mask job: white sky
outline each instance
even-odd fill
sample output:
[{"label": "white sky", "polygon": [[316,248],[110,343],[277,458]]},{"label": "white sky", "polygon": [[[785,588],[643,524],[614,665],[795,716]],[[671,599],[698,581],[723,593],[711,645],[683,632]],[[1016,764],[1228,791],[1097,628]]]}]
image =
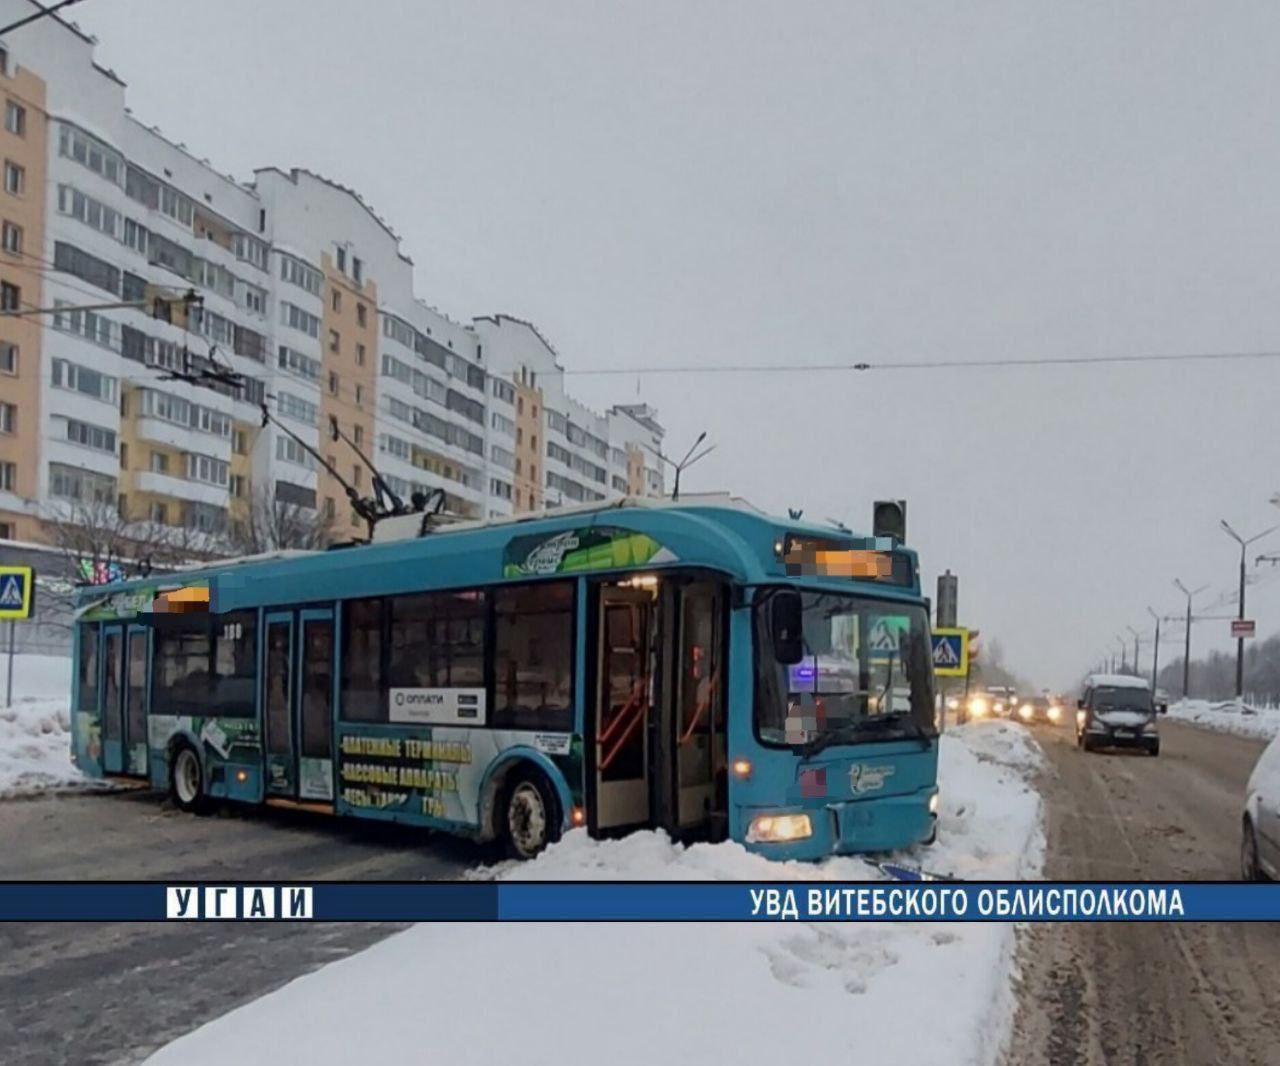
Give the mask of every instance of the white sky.
[{"label": "white sky", "polygon": [[[570,368],[1280,349],[1280,138],[1280,5],[1266,3],[830,2],[369,0],[361,5],[322,0],[88,0],[71,11],[126,83],[134,113],[241,178],[260,165],[305,166],[357,188],[406,240],[424,297],[457,319],[502,310],[534,320]],[[1251,532],[1280,520],[1267,498],[1280,486],[1274,425],[1280,360],[1217,365],[640,378],[640,395],[659,407],[674,450],[705,428],[719,449],[687,475],[690,489],[730,489],[778,512],[790,505],[866,528],[873,498],[901,496],[930,581],[945,566],[959,574],[962,617],[1002,643],[1012,665],[1046,685],[1068,685],[1152,605],[1179,608],[1171,578],[1230,587],[1239,555],[1217,521]],[[1280,570],[1265,570],[1249,607],[1264,633],[1280,628]],[[597,407],[636,397],[636,377],[576,379],[573,390]],[[1197,646],[1229,646],[1226,621],[1198,626]]]}]

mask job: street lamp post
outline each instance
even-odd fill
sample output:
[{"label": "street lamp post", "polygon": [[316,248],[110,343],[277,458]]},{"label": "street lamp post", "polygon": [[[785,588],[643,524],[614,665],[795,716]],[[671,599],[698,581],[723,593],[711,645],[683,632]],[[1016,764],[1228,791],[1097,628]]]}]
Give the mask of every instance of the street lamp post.
[{"label": "street lamp post", "polygon": [[1182,699],[1187,700],[1189,691],[1189,673],[1192,615],[1192,598],[1208,587],[1203,585],[1195,590],[1189,590],[1179,579],[1175,579],[1174,583],[1186,596],[1187,601],[1186,612],[1186,627],[1184,653],[1184,663],[1182,689]]},{"label": "street lamp post", "polygon": [[1120,650],[1120,665],[1119,669],[1121,673],[1127,673],[1127,643],[1123,637],[1119,636],[1115,638]]},{"label": "street lamp post", "polygon": [[[1279,528],[1274,526],[1247,539],[1241,536],[1224,519],[1220,523],[1223,530],[1240,545],[1238,619],[1243,621],[1245,617],[1246,589],[1246,551],[1248,546]],[[1244,638],[1241,634],[1237,639],[1236,697],[1239,701],[1243,697],[1244,669]]]},{"label": "street lamp post", "polygon": [[1155,622],[1155,629],[1153,649],[1152,674],[1151,688],[1153,693],[1156,691],[1157,686],[1159,654],[1160,630],[1160,617],[1149,605],[1147,610]]},{"label": "street lamp post", "polygon": [[1125,626],[1133,637],[1134,656],[1133,663],[1133,674],[1138,675],[1140,671],[1139,658],[1140,648],[1138,631],[1130,626]]}]

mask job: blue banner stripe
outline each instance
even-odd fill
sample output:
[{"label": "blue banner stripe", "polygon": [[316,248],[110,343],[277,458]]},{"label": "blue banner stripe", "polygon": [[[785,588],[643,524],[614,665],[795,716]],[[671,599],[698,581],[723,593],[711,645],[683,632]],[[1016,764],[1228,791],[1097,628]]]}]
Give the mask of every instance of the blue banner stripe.
[{"label": "blue banner stripe", "polygon": [[306,920],[317,921],[585,921],[589,922],[788,921],[1280,921],[1280,884],[1196,883],[992,883],[924,881],[835,883],[627,882],[316,883],[311,885],[235,883],[190,884],[61,882],[49,883],[0,882],[0,921]]}]

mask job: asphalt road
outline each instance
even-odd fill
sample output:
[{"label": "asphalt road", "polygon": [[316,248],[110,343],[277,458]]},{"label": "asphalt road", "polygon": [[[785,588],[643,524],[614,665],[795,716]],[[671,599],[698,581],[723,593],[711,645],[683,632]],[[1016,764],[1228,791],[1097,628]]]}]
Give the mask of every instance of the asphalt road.
[{"label": "asphalt road", "polygon": [[[1163,924],[1042,924],[1028,928],[1021,943],[1022,982],[1010,1066],[1097,1064],[1280,1064],[1280,927],[1254,924]],[[1070,727],[1039,732],[1048,759],[1041,784],[1047,810],[1046,878],[1069,880],[1235,880],[1238,876],[1241,808],[1246,781],[1264,745],[1260,742],[1162,722],[1162,752],[1156,759],[1136,752],[1086,754],[1077,750]]]},{"label": "asphalt road", "polygon": [[[97,1065],[135,1063],[179,1035],[328,962],[364,948],[404,926],[389,924],[150,924],[0,924],[0,1062],[6,1066]],[[265,809],[199,817],[169,809],[158,794],[69,794],[0,803],[0,880],[31,879],[283,880],[452,879],[466,868],[495,856],[473,844],[447,837]]]}]

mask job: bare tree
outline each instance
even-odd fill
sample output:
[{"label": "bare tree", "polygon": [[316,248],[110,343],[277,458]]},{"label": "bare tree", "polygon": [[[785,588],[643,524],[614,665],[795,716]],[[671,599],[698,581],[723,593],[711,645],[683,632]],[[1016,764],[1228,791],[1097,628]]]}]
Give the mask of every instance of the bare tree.
[{"label": "bare tree", "polygon": [[72,622],[75,587],[127,579],[178,569],[224,553],[214,534],[192,528],[131,519],[108,500],[70,502],[46,512],[43,523],[48,540],[61,558],[57,571],[42,573],[39,583],[41,591],[37,606],[41,626],[65,631]]},{"label": "bare tree", "polygon": [[328,546],[333,540],[332,522],[317,510],[277,499],[266,486],[257,489],[248,502],[233,513],[226,532],[227,545],[233,554],[249,555],[288,549],[320,550]]}]

